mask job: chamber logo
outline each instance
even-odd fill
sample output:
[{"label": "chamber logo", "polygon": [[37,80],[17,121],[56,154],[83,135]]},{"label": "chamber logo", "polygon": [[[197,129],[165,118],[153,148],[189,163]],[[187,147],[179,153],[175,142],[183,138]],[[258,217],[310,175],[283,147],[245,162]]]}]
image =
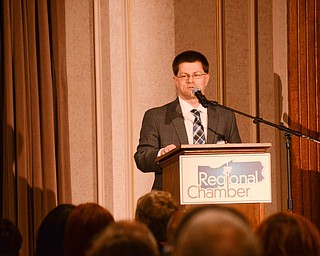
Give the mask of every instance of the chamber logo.
[{"label": "chamber logo", "polygon": [[250,197],[250,194],[252,185],[261,183],[264,179],[262,174],[263,166],[260,161],[246,162],[238,162],[230,161],[216,168],[213,168],[209,166],[198,166],[198,180],[197,185],[192,185],[187,189],[187,193],[190,198],[215,198],[219,199],[224,198],[237,198],[235,197],[245,198]]},{"label": "chamber logo", "polygon": [[180,156],[180,198],[181,204],[187,204],[244,203],[271,202],[271,168],[270,153],[259,153],[257,154],[226,154],[186,156]]},{"label": "chamber logo", "polygon": [[231,161],[216,168],[213,168],[209,166],[198,166],[198,183],[201,188],[211,188],[222,187],[226,185],[226,183],[231,184],[250,184],[257,183],[261,182],[264,178],[262,172],[263,167],[260,161],[250,162],[235,162]]}]

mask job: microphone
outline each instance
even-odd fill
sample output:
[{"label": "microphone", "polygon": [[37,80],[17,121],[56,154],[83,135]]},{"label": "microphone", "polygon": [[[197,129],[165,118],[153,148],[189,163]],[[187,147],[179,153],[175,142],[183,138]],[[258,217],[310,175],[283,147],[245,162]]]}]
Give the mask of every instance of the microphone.
[{"label": "microphone", "polygon": [[208,101],[204,95],[202,94],[200,89],[196,87],[195,86],[192,90],[192,92],[197,98],[200,103],[204,108],[208,108]]}]

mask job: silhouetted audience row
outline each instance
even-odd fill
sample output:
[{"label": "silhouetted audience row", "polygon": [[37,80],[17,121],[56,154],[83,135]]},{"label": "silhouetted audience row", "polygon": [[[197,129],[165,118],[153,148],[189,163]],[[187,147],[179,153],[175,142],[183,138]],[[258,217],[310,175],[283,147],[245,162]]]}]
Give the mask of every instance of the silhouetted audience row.
[{"label": "silhouetted audience row", "polygon": [[[283,212],[276,213],[268,217],[254,230],[244,215],[233,208],[215,205],[189,207],[185,211],[179,210],[179,206],[170,193],[162,191],[152,191],[138,199],[134,220],[125,220],[115,221],[113,215],[105,208],[95,203],[87,203],[76,206],[69,204],[60,205],[53,209],[43,220],[38,230],[36,243],[35,256],[65,256],[69,255],[84,256],[159,256],[163,255],[174,256],[296,256],[320,256],[320,233],[316,226],[306,218],[295,213]],[[0,255],[11,256],[18,256],[22,243],[22,237],[17,227],[10,220],[2,219],[0,223]]]}]

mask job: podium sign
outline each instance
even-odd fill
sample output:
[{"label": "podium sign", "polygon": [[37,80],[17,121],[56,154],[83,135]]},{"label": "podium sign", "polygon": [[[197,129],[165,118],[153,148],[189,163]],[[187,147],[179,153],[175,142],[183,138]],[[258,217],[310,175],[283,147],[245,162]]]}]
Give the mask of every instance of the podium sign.
[{"label": "podium sign", "polygon": [[252,154],[229,154],[207,155],[180,155],[179,160],[180,164],[180,205],[198,204],[253,203],[267,203],[271,202],[271,162],[269,153],[256,153]]},{"label": "podium sign", "polygon": [[156,161],[160,166],[162,170],[163,186],[163,190],[170,192],[179,203],[181,210],[193,206],[212,204],[224,204],[229,207],[235,208],[244,214],[248,219],[253,227],[257,227],[265,215],[265,203],[271,202],[271,180],[270,155],[266,150],[271,147],[271,143],[240,143],[232,144],[227,144],[180,145],[175,149],[164,155],[157,158]]}]

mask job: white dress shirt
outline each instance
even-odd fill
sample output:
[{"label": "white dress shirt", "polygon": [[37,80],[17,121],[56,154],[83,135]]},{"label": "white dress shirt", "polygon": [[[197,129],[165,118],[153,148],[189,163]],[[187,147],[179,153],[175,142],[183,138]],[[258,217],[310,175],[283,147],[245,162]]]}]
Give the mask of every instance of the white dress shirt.
[{"label": "white dress shirt", "polygon": [[193,107],[188,103],[179,97],[179,100],[182,111],[182,113],[184,117],[184,121],[187,133],[188,139],[189,144],[193,144],[193,124],[195,117],[191,112],[192,109],[197,109],[200,113],[201,122],[203,126],[206,140],[207,140],[207,108],[205,108],[200,104],[198,108],[195,108]]}]

